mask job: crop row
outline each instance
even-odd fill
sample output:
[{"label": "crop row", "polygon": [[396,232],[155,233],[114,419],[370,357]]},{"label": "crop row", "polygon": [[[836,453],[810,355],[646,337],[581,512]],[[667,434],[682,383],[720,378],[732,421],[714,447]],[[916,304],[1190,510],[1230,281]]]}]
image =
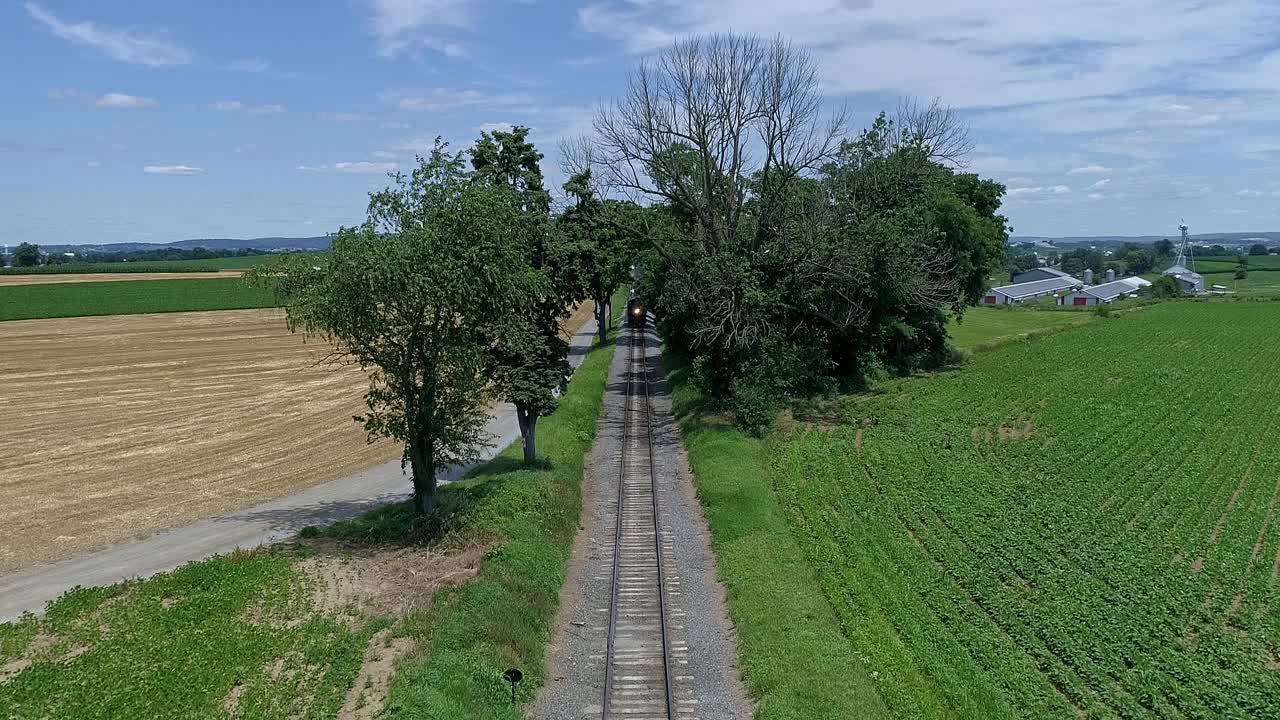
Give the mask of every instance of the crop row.
[{"label": "crop row", "polygon": [[858,403],[850,425],[833,433],[800,431],[776,442],[775,483],[846,630],[881,673],[884,696],[906,715],[925,717],[1060,717],[1068,712],[1115,717],[1257,717],[1280,705],[1277,604],[1280,528],[1273,518],[1280,489],[1280,390],[1272,377],[1280,359],[1280,306],[1180,304],[1163,306],[978,356],[962,373],[897,382],[885,396]]}]

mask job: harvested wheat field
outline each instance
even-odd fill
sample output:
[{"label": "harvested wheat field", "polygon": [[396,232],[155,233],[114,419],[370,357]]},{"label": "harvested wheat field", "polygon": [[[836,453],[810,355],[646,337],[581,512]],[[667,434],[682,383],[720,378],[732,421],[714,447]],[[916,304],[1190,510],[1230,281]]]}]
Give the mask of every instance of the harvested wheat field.
[{"label": "harvested wheat field", "polygon": [[48,284],[146,280],[240,278],[244,271],[236,270],[220,270],[211,272],[181,272],[87,273],[45,273],[23,274],[0,274],[0,286]]},{"label": "harvested wheat field", "polygon": [[400,446],[386,440],[370,445],[352,416],[362,411],[366,378],[359,368],[313,367],[327,346],[287,332],[282,310],[227,311],[0,322],[0,449],[0,573],[59,559],[284,495],[397,458]]}]

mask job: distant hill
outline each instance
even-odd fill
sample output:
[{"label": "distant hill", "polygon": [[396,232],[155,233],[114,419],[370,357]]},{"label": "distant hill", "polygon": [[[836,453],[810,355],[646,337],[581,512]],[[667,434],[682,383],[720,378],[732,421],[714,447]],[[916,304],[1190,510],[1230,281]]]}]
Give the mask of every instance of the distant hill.
[{"label": "distant hill", "polygon": [[[1033,242],[1040,244],[1048,243],[1059,247],[1069,245],[1120,245],[1126,243],[1148,244],[1163,239],[1178,241],[1179,235],[1175,232],[1170,234],[1160,235],[1126,236],[1065,236],[1061,237],[1020,235],[1010,237],[1010,243]],[[1267,244],[1280,242],[1280,231],[1263,231],[1257,232],[1202,233],[1189,235],[1189,239],[1194,243],[1245,243],[1260,242]]]},{"label": "distant hill", "polygon": [[97,251],[102,252],[124,252],[161,249],[167,247],[185,249],[200,247],[212,250],[258,249],[263,250],[327,250],[331,239],[327,236],[297,238],[271,237],[244,239],[228,239],[214,238],[181,240],[167,243],[155,243],[57,244],[41,245],[41,249],[47,252]]}]

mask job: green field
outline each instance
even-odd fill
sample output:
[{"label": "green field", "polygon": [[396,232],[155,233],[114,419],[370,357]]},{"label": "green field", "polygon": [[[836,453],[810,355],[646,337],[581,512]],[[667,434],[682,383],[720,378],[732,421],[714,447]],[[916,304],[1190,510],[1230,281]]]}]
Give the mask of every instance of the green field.
[{"label": "green field", "polygon": [[970,349],[980,346],[1068,325],[1088,322],[1096,316],[1087,312],[1067,310],[1037,310],[1011,307],[993,308],[979,306],[967,310],[960,322],[953,318],[947,327],[954,346],[961,349]]},{"label": "green field", "polygon": [[1270,716],[1280,704],[1280,526],[1272,521],[1280,495],[1280,385],[1274,381],[1280,360],[1280,303],[1167,303],[1026,343],[1013,343],[976,356],[962,371],[892,382],[879,394],[847,399],[839,419],[795,427],[768,441],[772,485],[847,639],[877,678],[878,695],[897,718],[1197,717],[1250,718]]},{"label": "green field", "polygon": [[[1233,271],[1238,266],[1239,258],[1235,256],[1215,256],[1211,257],[1193,257],[1195,270],[1203,274],[1218,272],[1226,272]],[[1263,271],[1280,271],[1280,256],[1265,255],[1267,256],[1245,256],[1250,271],[1258,270]]]},{"label": "green field", "polygon": [[1215,284],[1225,286],[1230,293],[1227,297],[1258,298],[1280,297],[1280,272],[1250,270],[1246,278],[1241,280],[1236,280],[1233,272],[1211,273],[1204,274],[1206,289]]},{"label": "green field", "polygon": [[205,279],[188,279],[58,283],[26,285],[0,286],[0,321],[66,317],[259,308],[275,306],[274,299],[269,291],[253,287],[239,278],[209,278]]},{"label": "green field", "polygon": [[[245,270],[260,266],[281,256],[278,254],[237,257],[231,257],[190,260],[97,263],[74,263],[25,267],[0,268],[0,274],[16,275],[39,274],[131,273],[188,272],[209,272],[221,270]],[[301,253],[309,256],[322,257],[323,253]]]}]

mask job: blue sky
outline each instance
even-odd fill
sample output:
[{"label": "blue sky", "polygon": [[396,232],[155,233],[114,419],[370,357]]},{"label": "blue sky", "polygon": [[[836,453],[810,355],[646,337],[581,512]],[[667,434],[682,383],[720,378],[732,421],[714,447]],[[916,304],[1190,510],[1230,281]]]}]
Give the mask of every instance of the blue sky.
[{"label": "blue sky", "polygon": [[977,141],[969,168],[1009,185],[1006,212],[1017,234],[1069,235],[1174,233],[1180,216],[1196,231],[1280,230],[1280,3],[1275,0],[967,0],[787,0],[585,0],[359,0],[190,3],[3,0],[0,4],[0,54],[6,110],[0,117],[0,235],[5,242],[162,242],[192,237],[314,236],[361,220],[368,190],[384,185],[386,171],[407,167],[436,134],[468,146],[483,127],[527,124],[547,157],[543,169],[558,186],[557,140],[590,131],[594,105],[620,93],[627,67],[686,33],[725,30],[785,35],[813,50],[829,103],[847,105],[858,127],[905,95],[939,98],[961,110]]}]

